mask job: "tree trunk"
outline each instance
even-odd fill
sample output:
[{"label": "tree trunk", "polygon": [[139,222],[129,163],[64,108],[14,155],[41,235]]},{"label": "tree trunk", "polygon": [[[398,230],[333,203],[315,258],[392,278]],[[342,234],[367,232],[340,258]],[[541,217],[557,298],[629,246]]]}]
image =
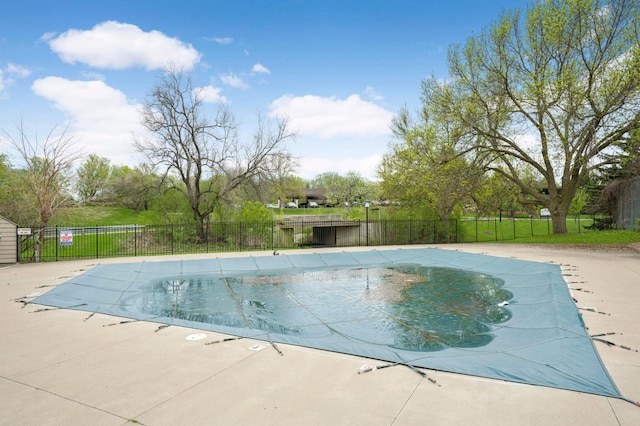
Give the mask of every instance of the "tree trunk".
[{"label": "tree trunk", "polygon": [[[566,221],[568,214],[569,207],[569,203],[566,199],[562,199],[559,203],[552,200],[549,206],[549,210],[550,210],[553,228],[553,235],[562,235],[567,234],[567,226]],[[568,200],[570,201],[570,197]]]},{"label": "tree trunk", "polygon": [[556,235],[567,234],[567,227],[566,222],[567,212],[562,212],[556,211],[551,213],[551,216],[553,228],[553,234]]},{"label": "tree trunk", "polygon": [[42,226],[39,231],[35,250],[34,251],[34,258],[35,262],[39,262],[41,257],[44,244],[45,235],[46,227]]},{"label": "tree trunk", "polygon": [[200,244],[204,244],[207,242],[207,238],[208,234],[207,229],[204,218],[198,218],[197,223],[197,243]]},{"label": "tree trunk", "polygon": [[207,238],[208,232],[205,224],[207,219],[208,215],[203,216],[196,209],[192,209],[194,219],[196,223],[196,228],[197,244],[204,244],[207,242]]}]

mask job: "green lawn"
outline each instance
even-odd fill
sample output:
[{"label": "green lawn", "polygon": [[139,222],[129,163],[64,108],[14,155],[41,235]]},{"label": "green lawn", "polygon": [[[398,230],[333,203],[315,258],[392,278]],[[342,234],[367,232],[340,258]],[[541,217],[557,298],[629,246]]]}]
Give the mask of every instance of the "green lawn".
[{"label": "green lawn", "polygon": [[575,244],[598,245],[625,245],[640,242],[640,232],[636,231],[618,230],[606,230],[604,231],[595,231],[585,232],[578,234],[556,235],[546,235],[522,238],[517,240],[503,241],[505,243],[525,243],[548,244]]},{"label": "green lawn", "polygon": [[85,207],[75,207],[62,209],[55,214],[49,224],[51,226],[72,226],[76,227],[91,226],[107,226],[118,225],[141,224],[152,224],[159,223],[158,213],[148,211],[144,211],[137,213],[132,209],[112,207],[89,206]]}]

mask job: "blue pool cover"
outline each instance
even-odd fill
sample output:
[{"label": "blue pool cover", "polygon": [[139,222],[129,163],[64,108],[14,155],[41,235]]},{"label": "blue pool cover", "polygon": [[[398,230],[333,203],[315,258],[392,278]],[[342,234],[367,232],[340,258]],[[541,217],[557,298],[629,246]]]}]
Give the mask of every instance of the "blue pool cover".
[{"label": "blue pool cover", "polygon": [[321,349],[425,368],[616,397],[622,397],[602,363],[587,332],[558,265],[502,258],[447,250],[418,248],[406,249],[323,253],[127,263],[99,265],[36,298],[32,303],[207,330],[238,336]]}]

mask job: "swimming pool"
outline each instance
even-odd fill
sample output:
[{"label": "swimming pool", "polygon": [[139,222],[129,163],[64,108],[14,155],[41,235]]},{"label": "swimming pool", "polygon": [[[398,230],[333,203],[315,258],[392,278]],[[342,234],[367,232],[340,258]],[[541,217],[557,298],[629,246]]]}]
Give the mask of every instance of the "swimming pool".
[{"label": "swimming pool", "polygon": [[524,261],[438,249],[407,249],[342,252],[319,252],[306,254],[127,263],[100,265],[64,283],[35,299],[33,303],[221,332],[236,336],[322,349],[412,366],[619,397],[619,393],[600,360],[573,301],[558,265]]},{"label": "swimming pool", "polygon": [[420,266],[413,264],[397,264],[389,267],[359,267],[351,269],[343,267],[308,268],[304,271],[291,273],[283,272],[254,274],[237,273],[183,276],[173,276],[155,280],[122,302],[126,306],[135,306],[143,313],[159,318],[172,318],[220,326],[308,338],[323,338],[337,332],[354,340],[366,339],[381,345],[411,351],[432,351],[455,347],[472,347],[483,346],[493,341],[492,325],[506,321],[512,316],[505,306],[513,295],[503,288],[503,281],[484,274],[450,268]]}]

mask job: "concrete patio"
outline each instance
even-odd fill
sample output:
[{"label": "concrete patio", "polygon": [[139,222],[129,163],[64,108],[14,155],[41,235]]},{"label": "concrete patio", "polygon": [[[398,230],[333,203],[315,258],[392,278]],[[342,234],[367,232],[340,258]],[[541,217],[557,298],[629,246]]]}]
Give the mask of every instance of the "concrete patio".
[{"label": "concrete patio", "polygon": [[[17,265],[0,268],[0,425],[121,425],[126,424],[165,425],[187,424],[370,425],[462,424],[521,425],[640,425],[640,408],[626,400],[427,370],[429,381],[402,365],[358,375],[362,364],[380,365],[380,361],[280,344],[282,355],[267,343],[242,339],[204,345],[229,336],[178,327],[159,328],[158,324],[77,311],[53,309],[22,303],[98,263],[142,261],[141,257]],[[439,248],[561,264],[579,307],[596,309],[581,311],[590,334],[616,333],[602,337],[615,345],[595,341],[595,346],[622,395],[631,400],[640,401],[640,253],[630,250],[614,252],[507,244],[440,245]],[[239,256],[267,256],[269,252],[179,256],[186,259]],[[205,340],[191,340],[186,338],[199,332],[207,335]],[[145,261],[163,261],[168,257],[148,257]],[[348,252],[364,248],[324,249]],[[265,346],[260,351],[250,349],[256,343]],[[282,252],[288,254],[311,250]]]}]

